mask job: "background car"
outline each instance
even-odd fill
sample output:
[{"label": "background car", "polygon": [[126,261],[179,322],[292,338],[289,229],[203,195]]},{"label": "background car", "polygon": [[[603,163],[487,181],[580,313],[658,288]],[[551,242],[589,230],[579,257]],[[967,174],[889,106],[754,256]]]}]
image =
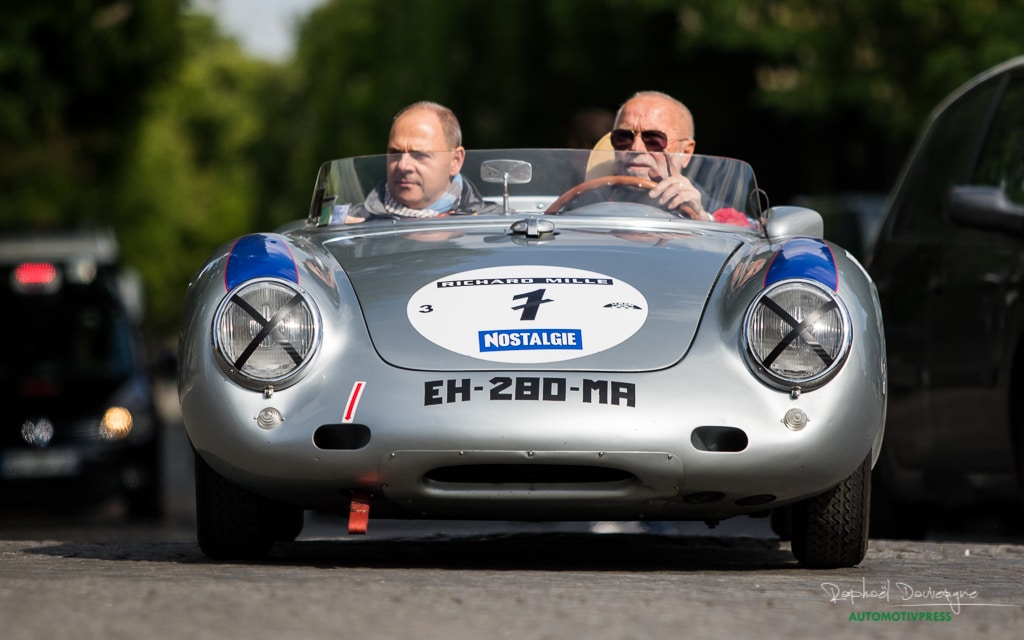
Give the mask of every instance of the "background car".
[{"label": "background car", "polygon": [[877,535],[919,537],[925,533],[935,510],[995,504],[1019,514],[1024,467],[1024,208],[1024,57],[1017,57],[985,72],[953,92],[931,114],[896,186],[869,265],[882,302],[889,354],[890,403],[883,452],[876,469],[872,530]]},{"label": "background car", "polygon": [[55,507],[81,505],[112,498],[124,498],[129,516],[151,518],[160,516],[163,508],[159,415],[156,409],[138,325],[142,317],[142,290],[137,277],[119,266],[117,239],[108,231],[94,230],[0,236],[0,334],[6,337],[0,355],[0,398],[5,409],[0,428],[0,505]]}]

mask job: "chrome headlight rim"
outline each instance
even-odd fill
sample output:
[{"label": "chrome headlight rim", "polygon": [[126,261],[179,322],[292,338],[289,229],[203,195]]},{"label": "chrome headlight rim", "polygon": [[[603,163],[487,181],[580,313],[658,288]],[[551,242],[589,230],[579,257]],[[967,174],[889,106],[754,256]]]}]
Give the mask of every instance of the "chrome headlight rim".
[{"label": "chrome headlight rim", "polygon": [[[744,351],[750,367],[762,380],[782,390],[790,390],[794,388],[809,389],[818,387],[826,383],[841,369],[849,354],[852,343],[851,319],[844,303],[834,291],[815,280],[798,278],[784,280],[773,284],[758,293],[748,307],[744,320],[742,336]],[[818,356],[823,358],[821,369],[809,375],[801,376],[787,376],[773,368],[773,362],[767,362],[760,356],[751,339],[751,331],[755,316],[767,298],[774,301],[773,295],[778,295],[782,289],[800,288],[820,297],[824,302],[811,312],[836,313],[841,329],[841,334],[835,345],[833,352]],[[798,330],[791,315],[787,321],[793,330]]]},{"label": "chrome headlight rim", "polygon": [[[232,380],[245,387],[256,390],[264,390],[268,387],[284,388],[293,384],[301,379],[300,374],[305,371],[319,349],[322,337],[322,324],[317,305],[312,300],[308,292],[291,281],[272,277],[265,277],[248,280],[229,291],[221,301],[214,316],[211,334],[217,361]],[[308,315],[311,334],[307,347],[302,354],[296,352],[298,359],[293,356],[294,366],[280,375],[269,375],[259,376],[246,369],[247,362],[240,362],[231,358],[222,337],[221,328],[226,314],[242,295],[255,289],[268,287],[287,290],[292,296],[287,304],[300,305]],[[270,319],[263,316],[252,319],[258,323],[268,323],[273,319],[274,313]],[[271,327],[266,337],[272,336],[274,327]]]}]

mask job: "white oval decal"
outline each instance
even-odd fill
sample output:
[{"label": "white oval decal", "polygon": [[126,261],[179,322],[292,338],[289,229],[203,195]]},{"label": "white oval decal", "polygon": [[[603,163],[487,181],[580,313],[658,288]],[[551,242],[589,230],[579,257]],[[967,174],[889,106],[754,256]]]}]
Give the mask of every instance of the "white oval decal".
[{"label": "white oval decal", "polygon": [[419,333],[434,343],[453,352],[490,361],[509,363],[543,363],[570,360],[600,352],[620,344],[637,332],[647,319],[648,309],[644,296],[633,286],[604,274],[573,268],[536,265],[494,267],[462,272],[434,281],[418,290],[409,301],[407,309],[409,320]]}]

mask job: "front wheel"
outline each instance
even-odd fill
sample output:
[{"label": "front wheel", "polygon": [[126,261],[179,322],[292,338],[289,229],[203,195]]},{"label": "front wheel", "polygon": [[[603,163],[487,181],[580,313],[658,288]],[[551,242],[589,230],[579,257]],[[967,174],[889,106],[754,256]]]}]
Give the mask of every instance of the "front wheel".
[{"label": "front wheel", "polygon": [[869,537],[868,533],[871,487],[871,453],[850,476],[828,491],[795,504],[792,513],[792,549],[795,557],[802,565],[813,568],[834,568],[855,566],[861,562],[866,555]]},{"label": "front wheel", "polygon": [[224,560],[229,559],[248,560],[261,558],[269,553],[275,540],[292,540],[301,530],[302,510],[275,502],[254,494],[232,483],[215,471],[196,452],[195,459],[197,530],[199,545],[204,554],[212,558]]}]

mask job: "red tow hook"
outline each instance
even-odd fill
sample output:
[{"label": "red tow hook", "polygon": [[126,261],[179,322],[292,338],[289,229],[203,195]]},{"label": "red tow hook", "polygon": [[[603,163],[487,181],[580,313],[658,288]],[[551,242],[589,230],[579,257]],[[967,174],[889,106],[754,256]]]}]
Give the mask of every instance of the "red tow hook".
[{"label": "red tow hook", "polygon": [[350,506],[350,511],[348,529],[349,534],[367,534],[370,504],[370,495],[363,491],[356,490],[352,494]]}]

